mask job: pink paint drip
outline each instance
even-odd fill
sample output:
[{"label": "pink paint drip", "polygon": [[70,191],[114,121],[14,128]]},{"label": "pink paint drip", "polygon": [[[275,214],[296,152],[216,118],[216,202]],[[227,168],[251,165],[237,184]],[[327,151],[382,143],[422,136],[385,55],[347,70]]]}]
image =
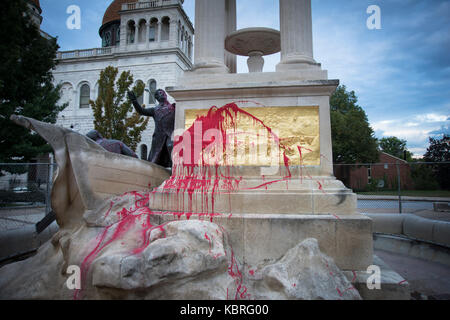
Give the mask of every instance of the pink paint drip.
[{"label": "pink paint drip", "polygon": [[[352,285],[351,287],[347,288],[342,291],[337,287],[336,290],[341,298],[342,298],[344,293],[350,290],[356,290],[356,288]],[[335,276],[333,272],[331,271],[328,263],[326,261],[326,268],[328,269],[330,276],[334,277]],[[356,281],[356,274],[353,270],[354,279],[350,282],[354,282],[355,279]]]}]

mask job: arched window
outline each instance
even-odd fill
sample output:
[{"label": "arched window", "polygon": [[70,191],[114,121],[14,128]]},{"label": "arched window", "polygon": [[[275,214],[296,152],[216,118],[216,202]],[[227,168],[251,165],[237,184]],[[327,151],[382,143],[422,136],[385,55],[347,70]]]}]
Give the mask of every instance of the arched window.
[{"label": "arched window", "polygon": [[191,37],[189,37],[188,46],[188,56],[191,60],[192,56],[192,41]]},{"label": "arched window", "polygon": [[149,31],[149,41],[151,42],[155,42],[157,39],[157,25],[158,21],[156,18],[152,18],[150,22]]},{"label": "arched window", "polygon": [[170,36],[170,18],[168,17],[164,17],[163,19],[162,17],[161,35],[161,41],[168,41]]},{"label": "arched window", "polygon": [[152,79],[149,82],[149,104],[152,105],[156,104],[155,94],[157,89],[157,84],[156,80]]},{"label": "arched window", "polygon": [[107,47],[111,46],[112,42],[112,38],[111,31],[107,31],[106,33],[105,31],[104,40],[104,45],[102,46]]},{"label": "arched window", "polygon": [[132,20],[128,22],[128,30],[127,43],[129,44],[133,44],[135,41],[135,35],[136,29],[135,22]]},{"label": "arched window", "polygon": [[185,33],[184,44],[183,48],[186,55],[187,55],[188,49],[188,37],[189,39],[188,35],[187,30]]},{"label": "arched window", "polygon": [[147,160],[148,156],[148,149],[146,144],[144,144],[140,146],[140,152],[142,161],[143,160]]},{"label": "arched window", "polygon": [[[138,103],[142,105],[144,102],[144,93],[141,93],[143,94],[138,97],[137,98]],[[145,85],[143,81],[139,80],[136,82],[136,86],[139,85],[145,88]]]},{"label": "arched window", "polygon": [[89,108],[90,104],[89,105],[90,97],[90,88],[88,84],[83,84],[80,89],[80,108]]},{"label": "arched window", "polygon": [[138,42],[141,43],[145,42],[145,36],[146,22],[143,18],[139,23],[138,36]]},{"label": "arched window", "polygon": [[182,22],[178,21],[178,31],[177,38],[178,44],[181,48],[180,43],[181,45],[181,23]]},{"label": "arched window", "polygon": [[184,25],[181,30],[181,34],[180,45],[181,50],[184,51],[185,39],[185,32]]}]

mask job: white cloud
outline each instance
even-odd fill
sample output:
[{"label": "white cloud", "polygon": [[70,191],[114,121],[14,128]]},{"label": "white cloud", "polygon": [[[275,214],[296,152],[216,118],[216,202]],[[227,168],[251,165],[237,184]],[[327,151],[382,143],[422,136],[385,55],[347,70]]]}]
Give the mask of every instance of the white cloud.
[{"label": "white cloud", "polygon": [[378,138],[394,136],[407,141],[407,146],[410,151],[414,153],[415,156],[421,156],[425,153],[429,137],[434,135],[434,132],[442,131],[445,126],[448,126],[450,122],[448,115],[435,113],[428,113],[426,114],[412,115],[408,117],[395,119],[378,121],[371,124],[376,133]]},{"label": "white cloud", "polygon": [[428,113],[430,114],[418,115],[415,118],[415,119],[420,122],[424,123],[444,122],[448,119],[448,115],[442,115],[434,113]]}]

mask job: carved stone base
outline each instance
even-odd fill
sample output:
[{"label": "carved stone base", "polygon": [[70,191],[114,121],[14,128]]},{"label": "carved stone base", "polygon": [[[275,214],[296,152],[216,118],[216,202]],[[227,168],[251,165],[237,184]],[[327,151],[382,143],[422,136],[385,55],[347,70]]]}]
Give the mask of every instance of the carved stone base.
[{"label": "carved stone base", "polygon": [[[212,217],[213,222],[223,227],[227,232],[236,258],[250,270],[270,261],[280,259],[288,250],[304,240],[310,238],[314,238],[318,240],[320,251],[333,258],[337,266],[343,270],[366,270],[368,266],[373,264],[372,220],[362,215],[304,215],[260,214],[233,214]],[[173,220],[173,215],[159,215],[160,223]],[[198,216],[191,216],[190,219],[198,219]],[[186,220],[186,214],[179,219]],[[206,216],[201,219],[208,219]]]},{"label": "carved stone base", "polygon": [[248,177],[241,180],[237,190],[229,190],[229,183],[234,184],[238,183],[219,181],[216,186],[212,185],[206,189],[189,190],[182,190],[168,187],[164,184],[156,190],[152,202],[152,209],[168,211],[198,213],[245,214],[271,214],[275,212],[282,214],[332,215],[330,214],[349,215],[356,214],[357,197],[338,180],[332,177],[320,177],[309,179],[297,179],[282,180],[274,183],[270,181],[277,181],[276,178],[266,179]]}]

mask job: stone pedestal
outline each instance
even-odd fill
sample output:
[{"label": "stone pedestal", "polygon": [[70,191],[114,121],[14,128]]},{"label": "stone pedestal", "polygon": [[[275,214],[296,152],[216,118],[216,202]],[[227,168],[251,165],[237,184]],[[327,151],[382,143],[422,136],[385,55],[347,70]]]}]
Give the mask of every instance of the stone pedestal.
[{"label": "stone pedestal", "polygon": [[[234,102],[251,115],[258,112],[263,116],[269,114],[277,120],[270,130],[285,130],[287,125],[294,127],[284,139],[299,140],[295,148],[302,149],[304,145],[311,145],[310,153],[316,156],[306,165],[301,161],[294,163],[287,161],[274,170],[272,164],[251,162],[234,165],[221,164],[204,176],[198,174],[193,178],[200,187],[189,186],[190,177],[184,176],[185,172],[174,171],[171,182],[166,182],[153,192],[152,209],[166,212],[160,216],[160,223],[177,216],[182,219],[200,216],[218,223],[228,232],[237,258],[249,268],[279,259],[291,248],[307,238],[317,238],[320,250],[333,258],[342,270],[363,271],[373,263],[372,220],[356,212],[356,195],[333,176],[330,111],[329,98],[339,84],[339,80],[328,80],[328,74],[313,60],[312,41],[311,0],[280,0],[282,60],[277,67],[277,72],[267,73],[229,74],[225,70],[223,33],[230,18],[218,12],[226,6],[226,0],[196,0],[196,65],[194,70],[186,72],[175,87],[166,88],[167,92],[177,101],[175,127],[175,136],[180,136],[191,124],[192,114],[202,115],[214,105],[219,108]],[[308,136],[295,129],[300,123],[306,127],[314,127],[318,130],[310,130]],[[291,121],[293,117],[299,118],[311,110],[315,111],[308,120]],[[176,179],[189,181],[185,187],[179,187]],[[230,181],[234,178],[239,182],[237,186],[230,188]],[[256,143],[251,133],[247,138],[251,144]]]},{"label": "stone pedestal", "polygon": [[[177,213],[187,212],[194,213],[214,212],[220,215],[214,217],[214,221],[224,226],[230,234],[237,257],[247,265],[257,265],[268,259],[278,259],[290,248],[309,237],[318,239],[322,251],[334,258],[338,266],[344,270],[365,270],[372,262],[372,220],[356,212],[356,195],[333,176],[330,114],[329,99],[340,81],[327,79],[327,72],[318,67],[306,69],[300,73],[295,71],[283,72],[239,74],[199,74],[195,72],[186,72],[176,87],[167,88],[168,93],[176,99],[177,103],[175,128],[180,132],[186,130],[186,115],[193,110],[201,111],[215,106],[220,107],[235,101],[252,101],[255,105],[268,110],[294,107],[299,110],[315,107],[318,111],[320,158],[314,165],[300,165],[294,162],[289,168],[291,175],[290,179],[253,189],[267,181],[275,181],[286,176],[286,168],[281,165],[278,171],[266,175],[264,166],[247,165],[237,166],[231,168],[221,167],[217,171],[241,178],[238,190],[231,190],[220,187],[205,191],[201,194],[195,190],[183,191],[161,187],[154,194],[155,209]],[[245,111],[252,112],[252,107],[248,107]]]},{"label": "stone pedestal", "polygon": [[[308,238],[317,238],[320,250],[327,255],[333,258],[336,264],[340,269],[349,271],[358,270],[366,270],[368,266],[373,264],[372,227],[371,219],[360,215],[337,216],[327,215],[320,216],[312,215],[294,215],[272,214],[263,215],[255,214],[235,214],[231,215],[214,216],[211,221],[223,227],[226,231],[235,255],[239,262],[244,264],[246,269],[256,269],[259,265],[280,259],[286,252]],[[164,223],[173,220],[173,215],[159,215],[159,223]],[[198,216],[193,216],[189,219],[198,219]],[[209,220],[208,216],[200,219]],[[185,220],[185,215],[179,218]]]}]

